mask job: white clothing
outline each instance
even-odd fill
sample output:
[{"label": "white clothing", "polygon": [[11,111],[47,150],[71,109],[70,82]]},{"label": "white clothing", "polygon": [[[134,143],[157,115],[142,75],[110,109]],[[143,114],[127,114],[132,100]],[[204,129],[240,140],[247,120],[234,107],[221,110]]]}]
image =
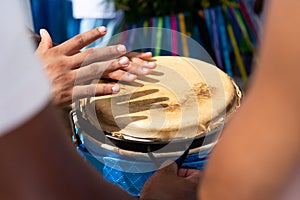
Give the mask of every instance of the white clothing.
[{"label": "white clothing", "polygon": [[30,0],[19,0],[19,2],[20,2],[24,17],[22,18],[24,18],[24,22],[27,27],[32,30],[34,30],[33,23],[32,14],[31,9]]},{"label": "white clothing", "polygon": [[39,112],[46,104],[50,99],[50,84],[43,70],[34,53],[33,47],[30,42],[27,31],[25,28],[20,5],[18,0],[10,0],[2,4],[0,8],[0,23],[2,28],[0,34],[0,42],[1,46],[0,51],[0,91],[1,95],[0,102],[0,137],[6,133],[16,128],[24,123]]},{"label": "white clothing", "polygon": [[112,19],[116,17],[116,12],[115,7],[114,0],[72,0],[73,12],[73,17],[77,19],[92,18]]}]

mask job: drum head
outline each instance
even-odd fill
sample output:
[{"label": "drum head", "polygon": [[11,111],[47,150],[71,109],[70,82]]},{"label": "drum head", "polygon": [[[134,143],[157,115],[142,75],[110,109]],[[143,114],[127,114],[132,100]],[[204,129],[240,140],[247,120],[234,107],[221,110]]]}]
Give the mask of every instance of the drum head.
[{"label": "drum head", "polygon": [[[121,141],[124,139],[136,142],[169,142],[172,140],[189,140],[207,134],[212,130],[224,124],[228,118],[240,105],[241,92],[232,79],[226,74],[215,66],[205,62],[192,58],[168,56],[153,57],[156,61],[157,67],[149,76],[140,76],[134,83],[123,82],[119,82],[121,90],[118,94],[87,98],[80,101],[80,109],[83,118],[99,131],[105,132]],[[101,84],[110,80],[96,80]]]}]

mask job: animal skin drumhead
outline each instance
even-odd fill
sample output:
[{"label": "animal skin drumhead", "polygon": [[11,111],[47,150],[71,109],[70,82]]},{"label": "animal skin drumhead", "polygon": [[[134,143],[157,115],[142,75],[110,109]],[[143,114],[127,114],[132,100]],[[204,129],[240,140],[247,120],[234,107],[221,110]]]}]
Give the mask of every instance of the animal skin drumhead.
[{"label": "animal skin drumhead", "polygon": [[[119,137],[127,137],[134,140],[167,141],[175,139],[191,138],[206,133],[213,128],[226,121],[230,114],[239,107],[241,92],[232,79],[225,73],[213,65],[193,58],[169,56],[159,56],[154,58],[156,61],[157,67],[150,75],[138,77],[136,81],[131,83],[125,82],[118,82],[121,89],[118,94],[108,95],[97,97],[88,98],[81,100],[81,109],[84,117],[90,121],[95,127]],[[104,80],[96,80],[99,84],[110,81]]]}]

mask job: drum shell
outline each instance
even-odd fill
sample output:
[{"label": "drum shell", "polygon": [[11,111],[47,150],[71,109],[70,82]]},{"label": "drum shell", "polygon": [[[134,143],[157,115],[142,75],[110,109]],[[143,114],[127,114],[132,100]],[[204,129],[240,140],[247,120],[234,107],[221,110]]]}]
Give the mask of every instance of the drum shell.
[{"label": "drum shell", "polygon": [[[96,141],[91,137],[75,128],[76,133],[80,141],[77,145],[77,149],[80,155],[82,155],[84,159],[91,163],[94,168],[102,174],[104,178],[110,182],[119,186],[133,196],[139,196],[141,190],[144,184],[147,180],[157,169],[156,163],[151,159],[147,153],[133,152],[134,151],[123,150],[118,147]],[[203,169],[208,155],[215,143],[211,143],[197,148],[191,149],[188,154],[181,167],[197,169]],[[172,153],[153,153],[153,155],[156,159],[156,162],[160,164],[167,160],[177,160],[184,152],[174,152]]]}]

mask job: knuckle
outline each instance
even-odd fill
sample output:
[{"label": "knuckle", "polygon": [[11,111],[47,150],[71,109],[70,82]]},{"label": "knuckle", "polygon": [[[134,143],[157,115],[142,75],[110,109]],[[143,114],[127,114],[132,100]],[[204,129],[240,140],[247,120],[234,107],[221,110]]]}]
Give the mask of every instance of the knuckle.
[{"label": "knuckle", "polygon": [[92,65],[88,68],[90,68],[89,71],[89,75],[91,76],[95,76],[99,74],[100,73],[100,69],[99,71],[100,67],[95,63],[91,64]]},{"label": "knuckle", "polygon": [[56,57],[53,61],[53,58],[51,61],[51,59],[44,63],[44,65],[46,68],[50,68],[54,70],[61,71],[62,69],[63,68],[64,68],[69,65],[69,63],[65,57]]},{"label": "knuckle", "polygon": [[80,34],[78,36],[77,34],[74,38],[74,39],[76,42],[77,43],[80,45],[84,44],[85,41],[83,36]]},{"label": "knuckle", "polygon": [[65,99],[69,99],[71,95],[69,91],[70,90],[65,90],[61,92],[59,96],[60,99],[64,100]]},{"label": "knuckle", "polygon": [[96,59],[97,59],[97,50],[94,48],[88,48],[90,49],[86,49],[82,55],[84,55],[83,62],[83,63],[87,63],[92,62]]},{"label": "knuckle", "polygon": [[95,87],[89,86],[91,87],[87,87],[85,90],[85,92],[86,96],[90,97],[95,96]]},{"label": "knuckle", "polygon": [[105,47],[107,48],[107,52],[114,55],[120,55],[124,54],[124,52],[120,52],[118,49],[118,45],[113,46]]},{"label": "knuckle", "polygon": [[118,60],[114,60],[108,65],[112,72],[113,71],[117,70],[122,67],[120,63],[120,57]]},{"label": "knuckle", "polygon": [[120,73],[119,71],[113,71],[115,72],[111,72],[107,74],[107,77],[114,80],[123,80],[124,73]]},{"label": "knuckle", "polygon": [[72,94],[71,90],[62,90],[64,91],[60,90],[56,90],[53,94],[52,96],[53,96],[52,98],[53,102],[57,105],[65,105],[71,103],[72,95]]},{"label": "knuckle", "polygon": [[115,75],[113,74],[115,73],[108,73],[107,77],[108,75],[108,78],[112,79],[117,80],[117,76]]},{"label": "knuckle", "polygon": [[66,74],[62,74],[62,75],[57,77],[53,80],[54,84],[59,85],[57,86],[62,88],[60,89],[64,89],[72,87],[74,84],[74,75],[72,73],[68,73]]},{"label": "knuckle", "polygon": [[85,50],[86,54],[89,55],[95,55],[97,52],[95,48],[89,48]]},{"label": "knuckle", "polygon": [[75,80],[75,75],[72,73],[68,73],[67,75],[66,73],[65,79],[66,83],[71,84],[69,85],[73,85]]},{"label": "knuckle", "polygon": [[68,65],[68,61],[67,63],[65,59],[61,59],[57,61],[57,67],[61,67],[60,68],[64,67]]},{"label": "knuckle", "polygon": [[47,51],[51,54],[56,55],[60,54],[61,51],[59,47],[54,47],[49,50],[51,51]]},{"label": "knuckle", "polygon": [[111,87],[109,85],[105,84],[103,85],[102,86],[102,92],[103,94],[107,94],[110,93],[110,89]]}]

